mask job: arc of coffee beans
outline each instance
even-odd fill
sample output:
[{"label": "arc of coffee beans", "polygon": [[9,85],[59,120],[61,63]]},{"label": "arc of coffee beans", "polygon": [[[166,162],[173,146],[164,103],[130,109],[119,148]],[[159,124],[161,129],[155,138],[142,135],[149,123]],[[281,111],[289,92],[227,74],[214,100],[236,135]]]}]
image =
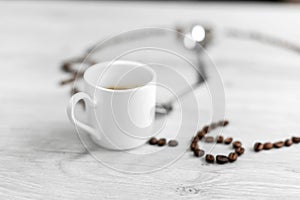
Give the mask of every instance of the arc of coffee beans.
[{"label": "arc of coffee beans", "polygon": [[[211,131],[219,127],[224,127],[228,125],[229,123],[229,121],[227,120],[222,120],[218,122],[213,122],[209,125],[204,126],[200,131],[198,131],[195,137],[198,137],[198,141],[197,142],[203,138],[204,138],[204,136],[206,141],[208,143],[212,143],[214,139],[214,138],[210,136],[208,137],[206,137],[205,136],[207,134]],[[215,143],[210,149],[209,152],[211,152],[211,150],[215,147]],[[194,139],[192,142],[196,142]],[[221,137],[220,140],[221,138],[223,142],[223,140]]]},{"label": "arc of coffee beans", "polygon": [[[238,156],[241,156],[245,151],[246,150],[242,147],[242,143],[239,141],[235,141],[232,146],[235,151],[228,154],[228,156],[224,155],[217,155],[216,158],[211,154],[207,154],[205,158],[206,162],[209,163],[214,163],[215,159],[217,164],[225,164],[231,162],[235,162],[238,158]],[[217,136],[216,140],[219,139],[220,136]]]},{"label": "arc of coffee beans", "polygon": [[260,142],[256,142],[253,147],[253,148],[255,152],[259,152],[263,150],[270,150],[274,148],[278,148],[277,149],[284,147],[284,146],[287,147],[291,146],[292,144],[296,144],[300,143],[300,137],[296,137],[294,136],[292,137],[287,139],[283,141],[278,141],[273,143],[269,142],[262,143]]},{"label": "arc of coffee beans", "polygon": [[[218,135],[215,139],[216,144],[220,144],[222,143],[227,145],[232,144],[233,149],[236,151],[228,153],[228,156],[224,155],[219,155],[215,156],[211,154],[206,154],[205,159],[207,163],[214,163],[216,160],[216,163],[221,164],[225,164],[230,162],[234,162],[237,160],[238,156],[241,156],[245,151],[246,150],[242,147],[242,143],[240,141],[236,141],[232,142],[233,138],[232,137],[228,137],[224,139],[224,137],[220,135]],[[225,126],[229,123],[226,119],[225,121],[221,121],[217,123],[212,123],[208,126],[204,126],[201,130],[197,132],[196,136],[193,137],[191,143],[190,147],[196,157],[201,157],[205,154],[204,150],[200,149],[199,150],[198,142],[204,138],[204,142],[210,143],[214,142],[214,138],[211,136],[206,136],[207,132],[208,133],[219,126]]]}]

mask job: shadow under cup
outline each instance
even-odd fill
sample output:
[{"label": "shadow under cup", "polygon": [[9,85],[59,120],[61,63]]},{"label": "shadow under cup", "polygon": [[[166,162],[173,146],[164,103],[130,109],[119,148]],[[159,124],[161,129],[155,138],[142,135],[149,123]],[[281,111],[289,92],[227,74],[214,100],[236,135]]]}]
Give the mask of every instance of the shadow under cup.
[{"label": "shadow under cup", "polygon": [[153,135],[152,128],[155,116],[156,88],[155,82],[156,78],[155,72],[148,66],[141,63],[129,61],[115,61],[113,62],[106,62],[97,64],[89,68],[84,75],[85,93],[94,101],[94,105],[87,103],[86,110],[87,117],[89,122],[95,131],[95,133],[91,135],[95,142],[101,146],[109,149],[120,150],[135,148],[145,143]]}]

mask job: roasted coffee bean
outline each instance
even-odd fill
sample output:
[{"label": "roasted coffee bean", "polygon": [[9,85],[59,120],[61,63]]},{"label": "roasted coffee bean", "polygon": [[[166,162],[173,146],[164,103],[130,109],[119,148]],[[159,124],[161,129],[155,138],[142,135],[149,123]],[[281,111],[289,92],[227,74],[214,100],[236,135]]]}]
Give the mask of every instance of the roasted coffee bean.
[{"label": "roasted coffee bean", "polygon": [[206,162],[210,163],[214,163],[215,159],[213,155],[209,154],[207,154],[205,158],[206,160]]},{"label": "roasted coffee bean", "polygon": [[159,142],[158,141],[155,137],[153,137],[149,140],[149,144],[151,145],[155,145]]},{"label": "roasted coffee bean", "polygon": [[217,155],[216,158],[216,162],[219,164],[225,164],[229,162],[229,160],[227,156],[221,155]]},{"label": "roasted coffee bean", "polygon": [[207,125],[203,127],[202,130],[204,132],[206,133],[204,134],[208,133],[209,129],[209,125],[208,127]]},{"label": "roasted coffee bean", "polygon": [[197,149],[199,149],[198,144],[194,142],[192,144],[191,142],[190,149],[193,151]]},{"label": "roasted coffee bean", "polygon": [[206,132],[202,130],[200,131],[198,131],[197,136],[200,141],[204,136],[205,136]]},{"label": "roasted coffee bean", "polygon": [[243,147],[239,147],[235,149],[235,151],[239,156],[243,154],[245,150]]},{"label": "roasted coffee bean", "polygon": [[192,143],[197,143],[199,141],[199,137],[198,136],[194,136],[192,139]]},{"label": "roasted coffee bean", "polygon": [[233,139],[231,137],[227,137],[224,141],[225,144],[230,144],[231,143]]},{"label": "roasted coffee bean", "polygon": [[296,144],[300,142],[300,137],[292,137],[293,144],[294,143]]},{"label": "roasted coffee bean", "polygon": [[237,148],[242,146],[242,143],[239,141],[234,141],[233,144],[233,148]]},{"label": "roasted coffee bean", "polygon": [[162,138],[160,139],[159,139],[157,144],[159,145],[157,146],[162,146],[166,145],[166,139]]},{"label": "roasted coffee bean", "polygon": [[289,147],[290,146],[294,143],[293,142],[291,139],[287,139],[286,141],[285,139],[285,146]]},{"label": "roasted coffee bean", "polygon": [[209,143],[213,143],[214,141],[214,137],[210,136],[206,137],[205,138],[205,142]]},{"label": "roasted coffee bean", "polygon": [[178,145],[178,141],[174,140],[171,140],[168,142],[168,146],[173,147],[174,147]]},{"label": "roasted coffee bean", "polygon": [[273,143],[273,147],[276,148],[280,148],[284,146],[284,142],[283,141],[280,141]]},{"label": "roasted coffee bean", "polygon": [[199,149],[195,149],[197,150],[194,150],[194,155],[197,157],[201,157],[205,154],[204,150]]},{"label": "roasted coffee bean", "polygon": [[255,152],[259,152],[259,151],[263,150],[264,146],[262,143],[258,142],[254,144],[254,150]]},{"label": "roasted coffee bean", "polygon": [[230,123],[229,122],[228,120],[222,120],[218,122],[218,125],[221,126],[226,126]]},{"label": "roasted coffee bean", "polygon": [[265,142],[263,146],[265,150],[269,150],[273,148],[273,144],[269,142],[266,143]]},{"label": "roasted coffee bean", "polygon": [[237,160],[238,156],[238,154],[234,152],[230,152],[232,153],[229,153],[228,158],[229,162],[233,162]]},{"label": "roasted coffee bean", "polygon": [[222,136],[217,136],[216,138],[216,142],[219,143],[223,143],[224,139],[224,137]]}]

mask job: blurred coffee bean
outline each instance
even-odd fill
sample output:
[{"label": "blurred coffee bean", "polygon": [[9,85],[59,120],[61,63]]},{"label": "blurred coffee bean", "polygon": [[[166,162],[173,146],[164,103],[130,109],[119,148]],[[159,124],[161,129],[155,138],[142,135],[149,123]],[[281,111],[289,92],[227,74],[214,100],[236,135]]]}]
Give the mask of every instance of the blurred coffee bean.
[{"label": "blurred coffee bean", "polygon": [[168,146],[173,147],[174,147],[178,145],[178,141],[174,140],[171,140],[168,142]]},{"label": "blurred coffee bean", "polygon": [[293,143],[294,142],[290,139],[285,140],[285,144],[284,142],[285,146],[287,146],[288,147],[292,145]]},{"label": "blurred coffee bean", "polygon": [[197,135],[198,139],[200,140],[205,136],[206,132],[202,130],[198,132]]},{"label": "blurred coffee bean", "polygon": [[221,155],[217,155],[216,158],[216,162],[219,164],[225,164],[229,162],[229,160],[227,156]]},{"label": "blurred coffee bean", "polygon": [[155,137],[153,137],[149,140],[149,144],[151,145],[155,145],[159,142],[158,141]]},{"label": "blurred coffee bean", "polygon": [[228,159],[231,163],[232,162],[236,161],[238,157],[238,154],[234,152],[231,152],[230,154],[229,152]]},{"label": "blurred coffee bean", "polygon": [[194,150],[194,155],[197,157],[201,157],[205,154],[204,150],[199,149],[195,149],[197,150]]},{"label": "blurred coffee bean", "polygon": [[235,151],[239,156],[243,154],[245,150],[243,147],[239,147],[235,149]]},{"label": "blurred coffee bean", "polygon": [[218,124],[216,123],[211,123],[209,127],[209,131],[210,131],[217,128],[218,126]]},{"label": "blurred coffee bean", "polygon": [[296,144],[300,142],[300,137],[292,137],[293,144],[294,143]]},{"label": "blurred coffee bean", "polygon": [[193,142],[192,142],[190,146],[190,148],[193,152],[194,151],[197,149],[199,149],[198,144],[199,143]]},{"label": "blurred coffee bean", "polygon": [[206,137],[205,138],[205,142],[209,143],[213,143],[214,141],[214,137],[210,136]]},{"label": "blurred coffee bean", "polygon": [[192,143],[197,143],[199,141],[199,137],[198,136],[194,136],[192,139]]},{"label": "blurred coffee bean", "polygon": [[205,158],[206,160],[206,162],[210,163],[214,163],[214,161],[215,159],[213,155],[209,154],[207,154]]},{"label": "blurred coffee bean", "polygon": [[234,141],[233,144],[233,148],[237,148],[242,146],[242,143],[239,141]]},{"label": "blurred coffee bean", "polygon": [[218,125],[221,126],[226,126],[230,123],[229,122],[228,120],[222,120],[218,122]]},{"label": "blurred coffee bean", "polygon": [[162,146],[166,145],[166,139],[162,138],[158,140],[157,144],[158,146]]},{"label": "blurred coffee bean", "polygon": [[71,69],[71,64],[67,62],[63,63],[63,65],[61,67],[61,69],[65,72],[69,72],[67,73],[72,72],[73,72],[72,67]]},{"label": "blurred coffee bean", "polygon": [[280,148],[284,146],[284,142],[283,141],[280,141],[273,143],[273,147],[276,148]]},{"label": "blurred coffee bean", "polygon": [[254,144],[254,150],[255,152],[259,152],[259,151],[263,150],[264,146],[262,143],[258,142]]},{"label": "blurred coffee bean", "polygon": [[208,127],[207,125],[203,127],[202,130],[205,134],[208,133],[209,129],[209,125]]},{"label": "blurred coffee bean", "polygon": [[60,81],[60,85],[65,85],[71,83],[75,81],[76,77],[72,77],[70,78],[69,78],[65,80]]},{"label": "blurred coffee bean", "polygon": [[216,138],[216,142],[219,143],[223,143],[224,139],[224,137],[222,136],[217,136]]},{"label": "blurred coffee bean", "polygon": [[273,144],[269,142],[265,143],[264,143],[263,147],[265,150],[269,150],[273,148]]},{"label": "blurred coffee bean", "polygon": [[231,137],[227,137],[224,141],[225,144],[230,144],[232,142],[233,138]]}]

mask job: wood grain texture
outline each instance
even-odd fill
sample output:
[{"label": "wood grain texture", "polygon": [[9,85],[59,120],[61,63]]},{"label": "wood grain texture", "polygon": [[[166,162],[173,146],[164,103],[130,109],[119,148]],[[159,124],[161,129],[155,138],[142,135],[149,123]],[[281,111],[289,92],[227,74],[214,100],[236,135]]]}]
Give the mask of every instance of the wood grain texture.
[{"label": "wood grain texture", "polygon": [[[216,48],[211,48],[209,52],[222,76],[226,95],[226,116],[232,123],[221,133],[241,140],[246,148],[246,153],[235,163],[222,166],[206,164],[202,159],[195,159],[190,152],[183,153],[193,130],[181,136],[180,147],[142,156],[138,153],[154,150],[148,146],[128,152],[112,152],[97,148],[84,133],[78,136],[66,117],[65,108],[68,98],[68,88],[60,88],[57,83],[64,75],[58,70],[61,60],[81,53],[84,48],[105,36],[138,27],[151,26],[165,26],[194,21],[209,21],[221,30],[226,26],[257,30],[285,38],[300,44],[300,6],[266,5],[254,5],[194,3],[168,3],[74,2],[51,2],[19,1],[17,2],[0,2],[0,80],[0,120],[0,198],[17,200],[34,199],[228,199],[300,199],[300,145],[257,154],[251,150],[255,141],[275,141],[300,134],[300,106],[299,102],[300,96],[300,59],[296,54],[254,43],[231,40],[220,37],[216,40]],[[205,88],[199,88],[195,93],[199,103],[200,116],[198,127],[210,121],[211,110],[210,99]],[[116,171],[112,167],[131,172],[158,168],[176,158],[175,162],[160,170],[150,173],[135,174]],[[170,131],[176,128],[178,117],[175,111],[169,119]],[[186,110],[192,114],[195,107],[188,97],[183,99]],[[230,152],[230,147],[220,145],[213,149],[213,153]],[[78,137],[89,147],[91,154],[87,152]],[[97,162],[92,155],[100,158],[103,163]],[[190,121],[195,120],[191,114]],[[190,124],[186,124],[187,131]],[[209,149],[210,145],[203,148]]]}]

